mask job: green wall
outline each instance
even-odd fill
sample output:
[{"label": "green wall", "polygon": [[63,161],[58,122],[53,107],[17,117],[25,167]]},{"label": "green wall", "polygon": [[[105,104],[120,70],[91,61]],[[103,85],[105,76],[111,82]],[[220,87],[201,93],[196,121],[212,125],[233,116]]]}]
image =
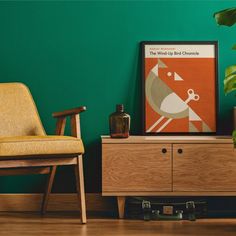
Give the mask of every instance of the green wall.
[{"label": "green wall", "polygon": [[[132,115],[132,134],[139,134],[141,130],[141,98],[140,61],[139,42],[145,40],[219,40],[219,132],[228,135],[231,131],[231,114],[235,101],[234,94],[224,96],[222,86],[224,68],[228,65],[235,63],[236,53],[229,49],[236,41],[236,28],[217,27],[212,16],[214,12],[232,6],[232,1],[185,1],[64,1],[40,2],[32,1],[0,2],[0,82],[20,81],[27,84],[30,88],[34,97],[47,132],[53,135],[55,122],[51,116],[51,112],[86,104],[88,110],[81,115],[83,139],[86,147],[86,153],[84,161],[86,188],[87,192],[96,192],[101,190],[101,162],[100,135],[108,133],[108,115],[114,111],[115,104],[124,103],[126,110]],[[42,192],[45,182],[45,177],[39,176],[24,176],[22,177],[0,177],[0,192]],[[68,192],[73,191],[73,174],[71,168],[61,168],[57,176],[54,191],[59,192]]]}]

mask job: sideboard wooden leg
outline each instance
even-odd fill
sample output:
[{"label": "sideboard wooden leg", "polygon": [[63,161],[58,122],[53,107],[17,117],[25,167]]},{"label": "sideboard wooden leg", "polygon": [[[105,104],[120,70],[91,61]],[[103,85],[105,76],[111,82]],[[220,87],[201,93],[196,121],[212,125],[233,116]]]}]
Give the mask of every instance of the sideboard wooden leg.
[{"label": "sideboard wooden leg", "polygon": [[124,218],[125,207],[125,203],[126,197],[124,196],[118,196],[117,198],[118,210],[119,214],[119,218],[122,219]]}]

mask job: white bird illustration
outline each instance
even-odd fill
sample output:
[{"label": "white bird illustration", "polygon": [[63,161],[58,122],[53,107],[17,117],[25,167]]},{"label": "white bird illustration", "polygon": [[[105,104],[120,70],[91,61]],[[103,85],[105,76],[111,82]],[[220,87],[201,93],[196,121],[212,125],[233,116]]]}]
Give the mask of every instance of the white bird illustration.
[{"label": "white bird illustration", "polygon": [[[191,87],[187,91],[187,97],[185,101],[177,95],[159,76],[159,68],[168,68],[159,58],[157,65],[153,67],[148,76],[145,83],[146,92],[146,98],[148,102],[154,111],[158,113],[161,117],[148,128],[145,132],[151,132],[162,122],[164,118],[169,118],[154,132],[161,132],[172,120],[177,119],[188,117],[189,118],[189,122],[194,121],[202,121],[200,117],[190,108],[188,104],[193,101],[198,102],[200,97]],[[211,130],[203,121],[203,131],[208,132]],[[184,80],[175,72],[175,77],[176,82]],[[166,74],[170,76],[171,71]],[[189,128],[194,129],[193,126]],[[196,133],[200,131],[195,130]]]}]

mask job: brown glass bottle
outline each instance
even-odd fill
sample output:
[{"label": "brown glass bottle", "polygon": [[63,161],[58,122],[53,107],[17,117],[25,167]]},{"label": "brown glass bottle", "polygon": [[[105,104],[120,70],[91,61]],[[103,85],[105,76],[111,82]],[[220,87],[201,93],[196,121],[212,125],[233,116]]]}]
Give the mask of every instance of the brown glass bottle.
[{"label": "brown glass bottle", "polygon": [[109,117],[110,134],[111,138],[127,138],[129,137],[130,121],[130,115],[124,112],[124,108],[123,104],[120,104],[116,105],[116,112],[112,113]]}]

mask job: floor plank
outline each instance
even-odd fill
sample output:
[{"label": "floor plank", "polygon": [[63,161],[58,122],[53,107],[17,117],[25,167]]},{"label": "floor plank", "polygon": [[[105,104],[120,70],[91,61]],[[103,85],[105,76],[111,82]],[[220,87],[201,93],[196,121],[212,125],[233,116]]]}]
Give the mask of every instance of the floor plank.
[{"label": "floor plank", "polygon": [[195,222],[183,221],[152,221],[146,222],[138,220],[126,220],[89,218],[86,225],[80,225],[79,215],[72,213],[49,213],[43,217],[36,213],[0,213],[0,235],[9,236],[21,235],[27,236],[31,235],[38,236],[50,236],[54,235],[61,236],[73,236],[77,235],[84,236],[122,236],[126,235],[131,236],[150,236],[154,235],[159,236],[196,236],[194,235],[209,236],[213,235],[216,236],[230,236],[236,235],[236,219],[221,219],[199,220]]}]

